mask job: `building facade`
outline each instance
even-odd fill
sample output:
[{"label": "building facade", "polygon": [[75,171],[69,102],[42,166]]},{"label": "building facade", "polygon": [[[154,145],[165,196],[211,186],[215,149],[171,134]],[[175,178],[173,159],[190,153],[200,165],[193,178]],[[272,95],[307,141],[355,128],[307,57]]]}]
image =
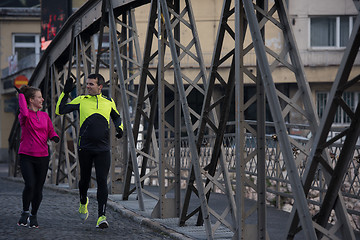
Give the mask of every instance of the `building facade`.
[{"label": "building facade", "polygon": [[[321,0],[313,1],[309,0],[301,1],[293,1],[289,0],[289,14],[295,36],[303,64],[305,68],[306,77],[309,83],[315,102],[317,112],[321,118],[325,108],[326,100],[336,76],[339,65],[341,61],[358,12],[354,4],[353,0],[345,0],[341,1],[331,0]],[[351,106],[355,108],[360,100],[360,85],[356,84],[349,92],[345,92],[343,96],[344,100]],[[347,125],[349,120],[344,111],[338,111],[334,124],[341,126]],[[350,78],[351,79],[360,74],[360,58],[359,54],[351,73]]]}]

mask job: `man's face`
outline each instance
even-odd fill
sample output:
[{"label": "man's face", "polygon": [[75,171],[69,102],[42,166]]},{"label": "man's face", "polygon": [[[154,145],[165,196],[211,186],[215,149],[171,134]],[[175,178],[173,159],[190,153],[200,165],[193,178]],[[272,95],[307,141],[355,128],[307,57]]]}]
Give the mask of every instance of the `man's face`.
[{"label": "man's face", "polygon": [[103,86],[102,85],[98,85],[98,80],[96,79],[89,79],[91,78],[87,79],[86,83],[87,89],[89,95],[94,96],[100,94]]}]

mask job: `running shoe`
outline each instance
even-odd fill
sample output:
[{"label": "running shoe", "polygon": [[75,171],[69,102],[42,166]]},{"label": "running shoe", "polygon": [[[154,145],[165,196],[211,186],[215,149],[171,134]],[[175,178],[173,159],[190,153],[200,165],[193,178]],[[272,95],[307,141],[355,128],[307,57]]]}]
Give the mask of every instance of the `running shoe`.
[{"label": "running shoe", "polygon": [[87,199],[86,204],[81,204],[81,203],[80,201],[79,214],[80,218],[84,221],[88,218],[89,213],[88,212],[87,205],[88,207],[89,200],[87,196]]},{"label": "running shoe", "polygon": [[29,218],[29,212],[23,212],[22,211],[21,216],[17,224],[19,226],[27,226]]},{"label": "running shoe", "polygon": [[39,228],[39,226],[37,220],[37,216],[35,215],[30,215],[29,220],[30,218],[30,222],[29,227],[32,228]]},{"label": "running shoe", "polygon": [[102,228],[100,229],[108,228],[109,226],[107,221],[106,220],[106,216],[103,215],[99,217],[97,223],[96,228]]}]

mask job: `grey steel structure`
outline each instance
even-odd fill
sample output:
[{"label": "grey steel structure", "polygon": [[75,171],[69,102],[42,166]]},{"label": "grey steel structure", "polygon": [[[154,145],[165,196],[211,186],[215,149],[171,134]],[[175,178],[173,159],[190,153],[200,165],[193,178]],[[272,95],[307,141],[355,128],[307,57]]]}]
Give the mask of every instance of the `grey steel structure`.
[{"label": "grey steel structure", "polygon": [[[342,94],[348,89],[360,80],[359,75],[351,79],[348,79],[360,46],[360,15],[358,15],[354,24],[352,33],[330,93],[329,100],[319,127],[319,129],[316,133],[309,158],[303,178],[305,195],[309,192],[316,170],[319,166],[323,169],[327,184],[327,190],[322,204],[320,210],[314,218],[313,224],[317,232],[317,237],[320,238],[324,235],[331,238],[335,238],[334,234],[338,231],[330,231],[326,228],[329,217],[332,210],[336,210],[336,216],[342,219],[342,223],[345,227],[340,228],[342,236],[347,239],[356,239],[349,226],[343,205],[343,199],[340,192],[341,183],[346,171],[354,155],[355,146],[360,133],[359,125],[360,109],[360,105],[354,106],[353,110],[342,98]],[[342,108],[351,120],[350,126],[338,134],[330,138],[328,137],[337,109]],[[340,153],[335,167],[331,166],[326,155],[325,147],[342,138],[345,139],[343,147]],[[292,221],[289,230],[289,239],[297,233],[298,216],[293,210]],[[356,8],[360,11],[359,1],[355,1]]]},{"label": "grey steel structure", "polygon": [[[204,224],[208,240],[215,238],[216,231],[221,226],[231,230],[234,239],[267,239],[265,195],[266,189],[265,115],[266,99],[269,106],[282,156],[295,200],[287,237],[292,238],[301,230],[307,239],[316,239],[325,236],[336,239],[338,234],[347,239],[355,239],[354,234],[347,217],[340,189],[342,179],[353,155],[355,144],[359,134],[359,109],[350,109],[341,99],[341,93],[359,80],[359,76],[349,81],[348,76],[360,45],[360,17],[358,17],[330,96],[330,101],[320,125],[314,107],[287,13],[285,1],[277,0],[271,5],[265,0],[249,1],[224,0],[210,70],[207,76],[192,6],[190,0],[145,0],[91,0],[71,16],[45,52],[31,78],[30,84],[43,88],[46,101],[46,110],[50,113],[57,132],[61,133],[61,144],[56,148],[52,146],[54,154],[51,158],[49,181],[56,184],[65,183],[71,188],[76,188],[78,177],[76,142],[78,132],[75,114],[60,117],[54,115],[54,107],[67,78],[71,76],[76,79],[77,95],[85,93],[84,82],[90,72],[99,72],[101,67],[109,70],[109,93],[120,106],[125,127],[125,141],[116,140],[112,134],[112,155],[113,161],[110,180],[113,190],[122,192],[124,201],[132,194],[136,194],[140,210],[144,210],[144,194],[159,200],[151,215],[158,218],[179,217],[179,225],[183,225],[197,213],[197,225]],[[225,155],[227,149],[223,142],[233,95],[235,98],[235,112],[236,186],[232,186]],[[316,172],[319,167],[325,170],[327,191],[319,212],[314,216],[310,215],[307,196]],[[314,139],[305,145],[290,137],[286,124],[291,111],[296,111],[309,126]],[[291,98],[283,93],[274,82],[272,72],[278,65],[284,68],[296,78],[298,90]],[[141,55],[134,9],[145,4],[151,5],[143,55]],[[331,140],[326,140],[338,105],[342,107],[352,119],[350,128]],[[181,138],[187,138],[189,144],[185,150],[191,160],[184,198],[180,196],[182,171],[181,166]],[[285,41],[284,48],[277,52],[265,46],[265,31],[268,26],[279,29]],[[329,164],[329,157],[325,150],[328,145],[341,137],[346,137],[346,144],[334,169]],[[219,214],[210,205],[211,193],[215,189],[225,194],[228,204]],[[245,191],[250,188],[257,193],[257,202],[249,211],[244,209]],[[253,104],[257,106],[257,122],[256,127],[245,122],[245,111]],[[308,159],[306,169],[302,180],[297,167],[298,161],[294,157],[293,149],[299,149],[301,159]],[[257,139],[256,148],[246,155],[241,150],[246,148],[246,132],[252,133]],[[187,76],[182,67],[182,60],[187,57],[193,60],[196,77]],[[256,93],[245,101],[244,96],[245,78],[256,84]],[[202,110],[196,110],[187,102],[190,94],[202,95]],[[245,165],[255,159],[257,174],[255,181],[246,174]],[[210,150],[210,162],[204,167],[200,166],[202,148],[205,144]],[[152,184],[150,177],[157,176],[158,196],[144,187]],[[245,224],[247,218],[255,212],[258,217],[257,227]],[[256,68],[245,65],[247,56],[256,53]],[[333,226],[328,226],[329,215],[334,208],[338,222]],[[190,33],[189,42],[180,38],[180,31],[186,27]],[[226,51],[223,45],[225,38],[234,40],[232,48]],[[223,86],[223,95],[214,97],[215,86]],[[219,70],[222,65],[231,65],[225,77]],[[109,46],[102,45],[105,34],[110,37]],[[196,195],[195,208],[190,208],[192,194]],[[135,80],[139,85],[136,93],[132,87]],[[130,103],[134,102],[134,115],[130,113]],[[168,162],[168,155],[174,155],[175,162]],[[102,60],[106,54],[110,55],[109,63]],[[211,141],[205,143],[206,135],[212,136]],[[155,61],[156,71],[150,68]],[[358,1],[354,2],[359,9]]]}]

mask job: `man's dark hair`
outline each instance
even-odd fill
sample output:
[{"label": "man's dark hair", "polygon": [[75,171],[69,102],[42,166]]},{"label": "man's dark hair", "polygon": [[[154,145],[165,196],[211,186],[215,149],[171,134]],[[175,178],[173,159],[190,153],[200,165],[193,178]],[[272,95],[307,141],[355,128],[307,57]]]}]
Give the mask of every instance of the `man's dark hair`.
[{"label": "man's dark hair", "polygon": [[88,77],[88,79],[97,79],[97,84],[100,85],[101,85],[105,86],[105,82],[104,77],[100,74],[93,73],[95,74],[90,74]]}]

